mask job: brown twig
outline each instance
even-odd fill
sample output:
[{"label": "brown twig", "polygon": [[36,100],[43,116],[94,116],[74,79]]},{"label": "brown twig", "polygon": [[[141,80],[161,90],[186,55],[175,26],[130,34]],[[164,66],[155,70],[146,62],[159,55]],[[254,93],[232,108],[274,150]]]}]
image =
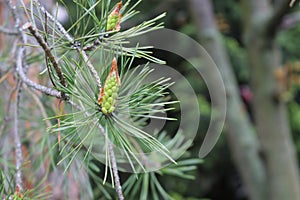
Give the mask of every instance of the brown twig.
[{"label": "brown twig", "polygon": [[101,45],[101,39],[103,38],[100,37],[98,38],[92,43],[88,44],[82,48],[84,51],[89,51],[94,50],[97,46]]},{"label": "brown twig", "polygon": [[65,78],[60,67],[57,62],[55,58],[51,52],[50,47],[49,49],[48,45],[43,38],[38,32],[37,30],[31,23],[27,22],[22,27],[22,29],[28,29],[33,36],[37,41],[43,49],[46,55],[49,59],[52,64],[53,67],[55,71],[59,78],[60,82],[63,86],[66,86],[66,83]]}]

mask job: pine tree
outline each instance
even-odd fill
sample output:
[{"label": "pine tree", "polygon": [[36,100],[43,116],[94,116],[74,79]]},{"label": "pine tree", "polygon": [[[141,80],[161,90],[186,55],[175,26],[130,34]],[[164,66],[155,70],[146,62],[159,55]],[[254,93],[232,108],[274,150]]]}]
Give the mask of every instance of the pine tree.
[{"label": "pine tree", "polygon": [[[57,9],[53,15],[37,0],[26,1],[20,0],[8,0],[2,5],[7,7],[10,15],[0,28],[1,37],[7,39],[5,47],[1,50],[0,87],[10,92],[4,95],[1,111],[5,112],[0,131],[1,143],[0,199],[116,199],[158,199],[173,199],[160,182],[158,176],[165,174],[190,179],[194,177],[185,172],[194,170],[196,164],[200,163],[200,159],[173,160],[180,156],[176,150],[189,147],[191,142],[183,142],[183,132],[172,138],[164,131],[148,133],[141,128],[152,118],[158,118],[156,114],[170,111],[177,102],[171,99],[167,89],[173,84],[168,78],[163,77],[149,83],[145,80],[152,71],[149,62],[163,64],[164,62],[152,56],[149,47],[128,46],[128,39],[164,27],[159,21],[166,15],[162,14],[155,18],[124,30],[122,24],[139,14],[134,9],[140,2],[132,5],[130,1],[113,3],[109,0],[73,0],[72,5],[76,11],[76,19],[70,19],[72,25],[67,29],[57,20]],[[134,172],[127,179],[120,180],[119,171],[127,171]],[[147,65],[135,66],[136,58],[149,60]],[[176,120],[168,117],[158,117],[162,120]],[[69,6],[61,2],[67,10]],[[70,17],[73,11],[69,10]],[[165,167],[165,163],[171,163]]]}]

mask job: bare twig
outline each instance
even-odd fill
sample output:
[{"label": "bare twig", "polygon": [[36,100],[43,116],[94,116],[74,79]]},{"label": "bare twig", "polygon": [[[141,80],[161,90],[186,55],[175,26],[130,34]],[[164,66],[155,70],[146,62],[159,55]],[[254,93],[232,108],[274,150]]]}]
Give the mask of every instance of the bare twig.
[{"label": "bare twig", "polygon": [[95,49],[95,48],[101,44],[101,39],[103,38],[100,37],[98,38],[92,43],[88,44],[82,48],[84,51],[90,51]]},{"label": "bare twig", "polygon": [[30,32],[32,34],[43,49],[44,50],[46,55],[49,59],[53,66],[55,71],[59,78],[60,82],[63,86],[66,86],[66,83],[65,78],[63,74],[61,69],[47,44],[43,38],[38,32],[37,30],[31,23],[27,22],[22,27],[22,29],[28,29]]},{"label": "bare twig", "polygon": [[83,109],[81,107],[72,101],[70,100],[65,101],[76,109],[76,110],[80,111]]},{"label": "bare twig", "polygon": [[20,47],[17,54],[17,71],[22,81],[28,86],[45,94],[64,100],[73,107],[78,110],[81,110],[80,106],[79,106],[69,99],[68,95],[67,94],[65,98],[63,98],[60,91],[50,88],[47,87],[34,82],[28,78],[25,74],[23,70],[23,66],[22,57],[25,50],[24,51],[24,47]]},{"label": "bare twig", "polygon": [[[22,149],[21,139],[19,133],[19,103],[21,92],[22,81],[18,80],[16,87],[16,91],[17,97],[15,102],[13,119],[14,123],[13,131],[14,137],[15,153],[16,177],[15,175],[16,189],[17,194],[18,192],[22,193],[23,189],[22,175],[22,171],[21,168],[23,160]],[[7,3],[10,10],[14,18],[15,22],[15,28],[17,28],[18,32],[20,35],[23,42],[25,42],[26,38],[20,29],[20,19],[15,5],[12,4],[11,0],[7,0]],[[21,48],[24,49],[24,47]]]},{"label": "bare twig", "polygon": [[119,200],[124,200],[124,198],[121,185],[120,182],[120,180],[118,172],[117,165],[114,152],[113,149],[112,143],[109,141],[108,140],[109,153],[111,160],[113,173],[114,175],[114,179],[116,190],[116,191],[118,195]]},{"label": "bare twig", "polygon": [[16,184],[16,191],[18,192],[23,192],[22,173],[21,169],[23,161],[22,148],[21,140],[19,132],[19,101],[20,89],[22,84],[20,80],[16,86],[16,90],[17,96],[14,108],[14,127],[13,131],[14,135],[14,139],[16,162],[16,174],[15,178]]},{"label": "bare twig", "polygon": [[17,71],[20,77],[24,83],[28,85],[28,86],[33,88],[46,94],[52,96],[59,98],[61,98],[62,97],[61,92],[54,89],[50,88],[47,87],[34,82],[29,79],[25,74],[23,70],[23,60],[22,62],[23,55],[25,50],[24,47],[20,47],[17,54]]}]

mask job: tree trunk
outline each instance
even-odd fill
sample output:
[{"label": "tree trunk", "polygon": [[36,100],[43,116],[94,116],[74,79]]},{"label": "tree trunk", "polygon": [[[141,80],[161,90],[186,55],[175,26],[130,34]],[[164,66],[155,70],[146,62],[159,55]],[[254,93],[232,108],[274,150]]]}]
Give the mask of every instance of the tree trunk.
[{"label": "tree trunk", "polygon": [[253,128],[249,119],[248,115],[243,108],[243,104],[240,98],[237,84],[230,64],[222,42],[220,34],[216,27],[211,4],[209,0],[190,0],[191,9],[198,27],[199,32],[199,36],[201,43],[213,59],[220,70],[225,85],[227,96],[227,113],[226,124],[228,128],[227,134],[226,134],[233,157],[237,167],[241,175],[242,179],[250,198],[254,200],[265,200],[266,195],[265,184],[265,170],[258,153],[258,142]]},{"label": "tree trunk", "polygon": [[259,136],[262,145],[262,149],[266,162],[268,194],[268,199],[277,200],[287,199],[296,200],[300,200],[300,191],[299,176],[297,160],[289,126],[286,105],[280,98],[280,94],[278,94],[278,84],[274,75],[275,70],[279,68],[281,64],[280,59],[280,52],[276,45],[274,38],[275,38],[276,26],[280,24],[280,21],[287,9],[289,1],[280,1],[278,6],[271,10],[270,6],[266,0],[244,0],[244,9],[246,25],[245,30],[245,41],[248,54],[249,63],[251,67],[251,84],[254,95],[254,103],[253,101],[255,122]]}]

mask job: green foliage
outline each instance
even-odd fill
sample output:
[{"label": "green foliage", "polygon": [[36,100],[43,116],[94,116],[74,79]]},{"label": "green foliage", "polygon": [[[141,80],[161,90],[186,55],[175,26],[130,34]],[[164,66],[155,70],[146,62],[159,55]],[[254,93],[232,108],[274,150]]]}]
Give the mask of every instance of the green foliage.
[{"label": "green foliage", "polygon": [[236,77],[238,81],[243,83],[247,83],[249,79],[249,67],[247,63],[247,60],[245,50],[244,48],[240,46],[236,39],[224,36],[223,38],[225,46],[226,47],[229,58],[232,65],[232,67],[236,75]]},{"label": "green foliage", "polygon": [[[300,26],[298,25],[294,27],[285,31],[280,32],[277,39],[283,51],[283,55],[285,60],[295,60],[300,59],[299,52],[299,47],[300,43],[297,39],[293,39],[296,38],[300,33]],[[292,43],[291,41],[292,39]]]},{"label": "green foliage", "polygon": [[124,191],[129,199],[151,199],[155,200],[164,199],[176,199],[169,194],[160,183],[159,178],[160,175],[169,176],[175,176],[179,177],[183,179],[194,179],[194,176],[187,174],[196,169],[197,164],[201,163],[201,160],[197,159],[189,159],[180,161],[176,164],[166,167],[154,172],[150,172],[138,175],[131,175],[124,184]]},{"label": "green foliage", "polygon": [[[9,196],[13,199],[47,199],[52,195],[46,192],[51,177],[55,177],[51,182],[62,182],[61,190],[64,194],[63,198],[68,198],[68,192],[76,186],[81,199],[115,199],[114,186],[113,153],[117,162],[119,171],[131,170],[136,173],[145,173],[140,175],[134,174],[124,182],[125,193],[130,198],[148,199],[148,197],[167,199],[171,197],[160,182],[159,177],[166,175],[186,179],[193,179],[192,171],[196,170],[196,166],[202,162],[197,159],[187,159],[176,163],[175,160],[182,156],[182,152],[192,145],[192,140],[185,140],[184,133],[179,131],[173,138],[165,131],[151,130],[146,131],[143,129],[151,119],[170,120],[177,120],[170,117],[162,117],[156,114],[165,113],[173,110],[178,101],[172,99],[168,91],[169,87],[173,84],[169,78],[163,77],[150,81],[146,80],[153,71],[149,66],[150,61],[161,64],[165,62],[154,57],[150,51],[150,47],[130,46],[129,39],[163,27],[163,23],[158,22],[165,16],[165,13],[134,26],[118,30],[116,26],[121,18],[121,25],[138,14],[134,9],[140,1],[135,4],[128,0],[119,11],[123,16],[111,15],[117,5],[111,0],[78,0],[70,2],[61,0],[60,3],[69,9],[70,19],[70,27],[66,30],[58,23],[56,14],[52,19],[43,9],[37,1],[31,1],[28,8],[23,7],[26,17],[37,32],[45,41],[45,45],[53,56],[45,57],[45,46],[42,50],[40,43],[36,43],[37,37],[34,33],[27,33],[28,41],[25,62],[28,68],[35,65],[40,72],[40,78],[48,78],[45,84],[52,83],[51,88],[61,92],[64,98],[71,106],[58,100],[57,107],[53,108],[54,100],[44,96],[40,97],[29,89],[29,95],[24,95],[22,99],[21,119],[24,124],[28,122],[35,124],[28,127],[29,131],[36,132],[31,135],[24,135],[24,148],[28,154],[24,162],[30,164],[23,174],[26,178],[32,176],[30,182],[34,187],[29,189],[25,188],[22,196],[18,196],[13,178],[15,172],[10,172],[15,166],[1,159],[0,164],[9,168],[5,171],[0,170],[0,198]],[[121,86],[118,82],[118,74],[108,74],[114,58],[116,58],[120,74]],[[144,66],[136,66],[135,58],[141,58],[149,62]],[[40,111],[35,112],[36,106],[28,106],[32,101],[31,96],[35,101]],[[98,101],[102,86],[103,90],[102,103]],[[45,134],[45,123],[50,127]],[[43,174],[44,177],[35,177],[36,174]],[[112,143],[114,152],[109,148]],[[37,122],[42,117],[45,121]],[[1,156],[7,153],[1,151]],[[22,127],[22,131],[28,131]]]}]

